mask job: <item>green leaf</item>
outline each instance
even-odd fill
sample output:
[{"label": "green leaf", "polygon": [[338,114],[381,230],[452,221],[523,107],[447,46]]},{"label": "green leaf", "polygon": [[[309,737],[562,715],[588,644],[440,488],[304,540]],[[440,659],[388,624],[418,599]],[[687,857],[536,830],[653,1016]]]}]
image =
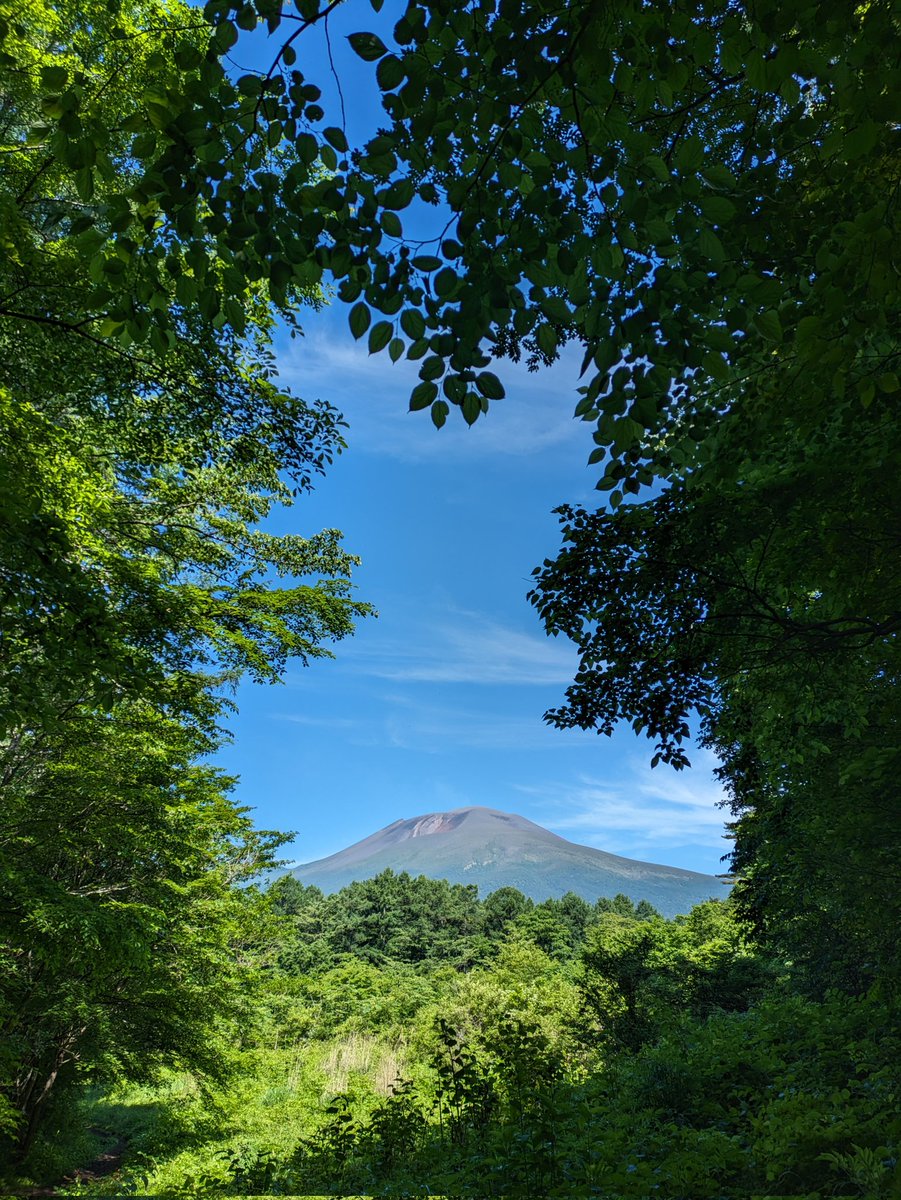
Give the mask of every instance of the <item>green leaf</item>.
[{"label": "green leaf", "polygon": [[505,390],[500,380],[495,374],[485,371],[478,374],[475,381],[475,386],[482,395],[489,399],[499,400],[504,398],[505,394]]},{"label": "green leaf", "polygon": [[239,36],[237,28],[233,22],[227,20],[220,23],[216,28],[212,40],[219,54],[226,54],[236,43]]},{"label": "green leaf", "polygon": [[798,323],[796,329],[796,341],[799,345],[803,345],[819,337],[823,329],[823,319],[819,316],[811,315],[802,318]]},{"label": "green leaf", "polygon": [[402,83],[406,75],[402,62],[397,56],[390,54],[382,58],[376,70],[376,76],[379,87],[383,91],[391,91]]},{"label": "green leaf", "polygon": [[76,189],[81,200],[85,202],[89,202],[93,199],[95,186],[94,172],[92,168],[87,166],[76,171],[74,176]]},{"label": "green leaf", "polygon": [[723,383],[728,382],[730,375],[729,367],[722,354],[712,351],[705,355],[702,362],[702,366],[719,382]]},{"label": "green leaf", "polygon": [[419,384],[412,391],[409,404],[409,411],[418,411],[430,406],[438,394],[438,388],[435,383],[426,381]]},{"label": "green leaf", "polygon": [[726,167],[721,164],[714,164],[705,168],[702,172],[703,178],[714,188],[725,190],[733,188],[735,184],[735,179],[731,172]]},{"label": "green leaf", "polygon": [[442,267],[443,263],[442,259],[438,257],[430,255],[421,255],[414,257],[411,261],[413,267],[418,270],[427,273],[435,271]]},{"label": "green leaf", "polygon": [[54,92],[60,92],[65,88],[69,78],[68,70],[64,66],[55,64],[49,64],[41,67],[41,81],[43,86]]},{"label": "green leaf", "polygon": [[670,171],[664,159],[659,155],[654,154],[647,157],[644,161],[644,166],[649,173],[661,182],[667,182],[670,177]]},{"label": "green leaf", "polygon": [[766,340],[778,343],[783,340],[783,331],[780,319],[775,310],[770,309],[754,316],[751,322]]},{"label": "green leaf", "polygon": [[157,135],[149,131],[135,137],[132,142],[131,151],[132,156],[142,160],[150,157],[155,153],[157,145]]},{"label": "green leaf", "polygon": [[407,207],[412,200],[415,193],[415,185],[411,179],[406,178],[397,181],[389,186],[381,195],[382,204],[387,208],[395,210]]},{"label": "green leaf", "polygon": [[393,326],[391,322],[385,321],[380,321],[373,326],[370,332],[368,342],[369,353],[372,354],[381,351],[388,343],[391,339],[393,331]]},{"label": "green leaf", "polygon": [[63,116],[66,110],[61,96],[57,95],[49,95],[41,98],[41,108],[43,115],[53,120],[58,120]]},{"label": "green leaf", "polygon": [[359,32],[348,35],[348,40],[355,53],[362,59],[367,62],[375,61],[387,54],[387,48],[378,36],[369,32]]},{"label": "green leaf", "polygon": [[735,345],[733,336],[727,328],[719,326],[712,326],[705,332],[705,340],[708,346],[713,350],[728,353],[734,350]]},{"label": "green leaf", "polygon": [[705,216],[719,224],[725,224],[734,217],[736,210],[735,205],[726,197],[718,195],[707,195],[700,200],[700,209]]},{"label": "green leaf", "polygon": [[318,156],[319,150],[319,145],[315,136],[307,132],[298,135],[295,141],[295,148],[300,159],[305,164],[310,165],[315,161]]},{"label": "green leaf", "polygon": [[843,156],[847,162],[867,155],[874,149],[882,132],[881,125],[869,118],[846,133],[843,142]]},{"label": "green leaf", "polygon": [[370,311],[366,304],[361,301],[354,305],[349,315],[349,323],[350,329],[355,339],[359,340],[369,327],[371,319]]},{"label": "green leaf", "polygon": [[675,156],[675,164],[680,171],[688,175],[692,175],[704,164],[706,156],[703,142],[701,138],[693,136],[681,140],[677,145]]},{"label": "green leaf", "polygon": [[449,413],[449,407],[446,401],[438,400],[432,405],[431,412],[431,418],[436,428],[440,429],[446,422],[447,417]]},{"label": "green leaf", "polygon": [[702,230],[698,240],[698,247],[702,254],[713,263],[722,263],[725,259],[725,251],[722,243],[718,237],[709,229]]},{"label": "green leaf", "polygon": [[419,372],[420,378],[427,380],[433,380],[439,378],[444,372],[444,362],[439,356],[430,356],[424,360]]},{"label": "green leaf", "polygon": [[547,324],[543,324],[538,328],[537,335],[537,340],[540,350],[549,357],[553,357],[556,354],[558,342],[557,333],[553,326]]},{"label": "green leaf", "polygon": [[466,382],[462,379],[460,375],[451,374],[446,376],[443,381],[442,388],[446,397],[454,404],[461,404],[467,393],[467,389]]},{"label": "green leaf", "polygon": [[284,294],[293,277],[293,269],[291,264],[281,259],[276,258],[269,261],[269,278],[272,289],[277,293]]},{"label": "green leaf", "polygon": [[328,127],[323,130],[323,138],[340,153],[346,153],[348,149],[348,144],[344,131],[337,127]]},{"label": "green leaf", "polygon": [[450,267],[446,267],[439,271],[434,280],[434,289],[437,296],[443,299],[448,297],[456,290],[458,282],[458,277],[456,272]]},{"label": "green leaf", "polygon": [[462,411],[464,419],[468,426],[472,426],[478,418],[481,412],[481,404],[478,395],[472,391],[468,391],[465,396],[462,403]]},{"label": "green leaf", "polygon": [[426,331],[426,323],[421,313],[415,309],[405,309],[401,316],[401,326],[403,330],[411,339],[416,340],[421,339],[424,335]]}]

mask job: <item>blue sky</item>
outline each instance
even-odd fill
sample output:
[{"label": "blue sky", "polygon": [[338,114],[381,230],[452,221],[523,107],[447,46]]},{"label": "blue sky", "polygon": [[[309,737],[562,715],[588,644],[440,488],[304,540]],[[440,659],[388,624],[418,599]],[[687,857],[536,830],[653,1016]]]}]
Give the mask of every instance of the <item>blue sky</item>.
[{"label": "blue sky", "polygon": [[692,771],[649,770],[651,744],[625,729],[610,739],[579,731],[558,732],[542,723],[543,710],[559,701],[576,665],[570,644],[546,637],[526,597],[531,570],[559,546],[554,506],[565,501],[595,503],[594,472],[584,464],[591,445],[589,427],[572,419],[577,371],[571,358],[537,374],[499,363],[509,394],[470,430],[459,418],[436,432],[426,414],[405,411],[415,367],[369,354],[351,338],[340,303],[307,315],[303,339],[279,339],[278,360],[282,377],[300,396],[329,398],[349,421],[348,446],[312,495],[273,522],[274,529],[308,534],[326,526],[343,529],[346,547],[364,559],[355,576],[359,596],[375,604],[380,613],[335,647],[337,658],[290,669],[283,686],[241,688],[233,744],[219,760],[242,777],[238,794],[262,826],[299,831],[289,855],[303,861],[322,857],[401,817],[477,803],[517,812],[569,838],[620,854],[712,872],[721,870],[723,818],[708,758],[697,750]]},{"label": "blue sky", "polygon": [[[328,526],[343,529],[346,547],[364,560],[355,577],[359,596],[377,605],[380,616],[361,623],[355,636],[336,645],[336,658],[290,669],[282,686],[242,686],[232,745],[218,757],[224,768],[241,776],[237,794],[262,827],[298,831],[285,855],[303,862],[327,855],[399,818],[477,803],[519,813],[566,837],[626,856],[716,873],[727,847],[710,757],[696,749],[691,771],[649,770],[652,744],[624,729],[610,739],[579,731],[554,731],[541,721],[544,710],[560,701],[577,663],[571,645],[546,637],[526,598],[531,570],[559,547],[555,506],[564,502],[596,504],[595,471],[584,464],[592,447],[589,427],[575,420],[578,351],[536,375],[505,362],[496,366],[509,395],[469,430],[456,410],[443,430],[435,431],[427,413],[409,414],[406,405],[418,364],[392,363],[352,340],[343,306],[337,302],[303,317],[305,337],[276,341],[280,377],[304,398],[324,397],[342,409],[349,423],[348,448],[310,496],[272,522],[273,529],[308,534]],[[330,38],[352,141],[374,128],[380,114],[370,69],[346,49],[346,33],[376,26],[364,5],[347,5],[334,13]],[[299,65],[319,64],[329,125],[337,96],[318,37],[301,50]],[[259,65],[267,56],[262,44],[241,45],[241,65]],[[390,22],[382,12],[379,30],[387,42]]]}]

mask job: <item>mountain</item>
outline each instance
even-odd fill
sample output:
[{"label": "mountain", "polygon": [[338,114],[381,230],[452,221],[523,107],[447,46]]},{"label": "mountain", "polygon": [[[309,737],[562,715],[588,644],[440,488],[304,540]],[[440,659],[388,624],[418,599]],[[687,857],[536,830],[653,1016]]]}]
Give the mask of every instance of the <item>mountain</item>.
[{"label": "mountain", "polygon": [[538,901],[573,891],[590,901],[623,892],[634,901],[646,899],[667,917],[686,912],[695,904],[713,897],[724,897],[727,889],[718,877],[629,859],[566,840],[523,817],[485,807],[468,807],[401,820],[328,857],[293,868],[290,873],[305,884],[314,884],[330,894],[354,881],[371,878],[388,868],[464,884],[477,883],[482,898],[502,886],[512,886]]}]

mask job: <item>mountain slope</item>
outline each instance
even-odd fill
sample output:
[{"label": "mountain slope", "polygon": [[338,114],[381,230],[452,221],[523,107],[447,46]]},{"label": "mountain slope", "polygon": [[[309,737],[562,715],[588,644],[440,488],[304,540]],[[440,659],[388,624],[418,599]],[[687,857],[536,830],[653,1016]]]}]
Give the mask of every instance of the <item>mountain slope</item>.
[{"label": "mountain slope", "polygon": [[355,880],[369,879],[387,868],[462,883],[477,883],[481,897],[503,886],[512,886],[538,901],[573,891],[590,901],[623,892],[633,900],[647,899],[666,916],[688,911],[696,902],[727,895],[725,886],[717,877],[665,866],[635,861],[571,842],[522,817],[484,807],[469,807],[400,820],[331,856],[293,868],[290,873],[305,884],[315,884],[327,892],[335,892]]}]

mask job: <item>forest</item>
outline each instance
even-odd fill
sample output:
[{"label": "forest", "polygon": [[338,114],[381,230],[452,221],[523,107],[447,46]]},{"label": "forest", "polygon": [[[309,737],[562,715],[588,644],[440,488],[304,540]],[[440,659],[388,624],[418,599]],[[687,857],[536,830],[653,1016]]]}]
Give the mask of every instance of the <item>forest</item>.
[{"label": "forest", "polygon": [[[348,44],[382,96],[378,132],[357,146],[316,80],[337,0],[0,0],[0,1190],[14,1196],[69,1180],[59,1193],[166,1197],[296,1195],[884,1198],[901,1196],[899,713],[899,235],[901,30],[890,0],[669,0],[665,3],[523,0],[345,0],[360,21]],[[475,426],[502,397],[509,364],[549,365],[574,346],[583,367],[576,405],[599,507],[561,506],[560,547],[535,568],[528,595],[541,628],[576,645],[580,665],[548,724],[606,733],[629,726],[659,771],[684,769],[695,742],[716,755],[732,818],[731,895],[670,921],[624,897],[543,902],[388,873],[329,897],[273,874],[289,832],[259,830],[220,766],[238,682],[276,683],[288,667],[333,655],[373,607],[353,589],[357,559],[337,531],[273,533],[268,518],[302,500],[354,435],[332,402],[304,400],[280,383],[273,339],[323,303],[346,305],[348,334],[374,354],[418,364],[410,420]],[[115,1173],[79,1184],[71,1175],[115,1142]],[[239,42],[262,66],[237,67]]]}]

